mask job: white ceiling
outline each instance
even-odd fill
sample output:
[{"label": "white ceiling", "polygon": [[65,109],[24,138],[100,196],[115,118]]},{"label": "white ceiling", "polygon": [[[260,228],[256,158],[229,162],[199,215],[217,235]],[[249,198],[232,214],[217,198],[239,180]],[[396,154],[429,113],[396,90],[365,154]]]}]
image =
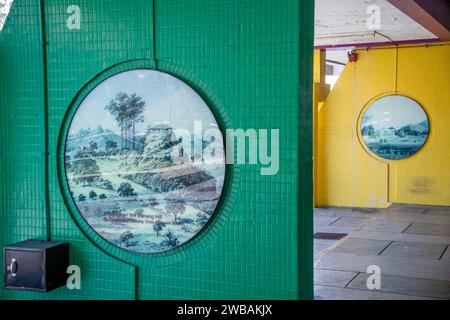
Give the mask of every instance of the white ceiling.
[{"label": "white ceiling", "polygon": [[13,1],[14,0],[0,0],[0,31],[2,30],[5,20],[9,12],[10,6]]},{"label": "white ceiling", "polygon": [[392,5],[386,0],[316,0],[315,11],[315,46],[327,46],[349,44],[380,42],[385,42],[390,41],[386,38],[379,35],[374,36],[373,31],[367,27],[367,21],[370,16],[367,12],[368,7],[372,5],[378,6],[380,10],[380,25],[381,29],[376,30],[394,41],[426,39],[436,38],[437,37]]}]

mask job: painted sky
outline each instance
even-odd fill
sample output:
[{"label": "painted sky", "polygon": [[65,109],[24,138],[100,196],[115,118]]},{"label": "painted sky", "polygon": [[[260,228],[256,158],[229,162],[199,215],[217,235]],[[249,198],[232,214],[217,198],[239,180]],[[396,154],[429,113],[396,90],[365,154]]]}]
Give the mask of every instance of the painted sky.
[{"label": "painted sky", "polygon": [[418,103],[413,100],[403,96],[395,95],[384,97],[374,102],[366,111],[365,116],[371,117],[369,121],[364,126],[373,125],[375,129],[389,128],[393,127],[397,129],[404,126],[412,124],[417,124],[428,119],[424,111]]},{"label": "painted sky", "polygon": [[136,126],[137,134],[143,133],[149,124],[164,122],[168,123],[175,129],[181,128],[193,131],[194,121],[202,121],[204,130],[217,126],[214,116],[200,96],[191,88],[176,78],[167,74],[155,71],[142,69],[123,72],[111,77],[101,83],[88,94],[79,107],[71,124],[70,133],[74,134],[81,129],[95,129],[98,125],[116,132],[120,131],[114,118],[105,108],[118,92],[124,92],[130,95],[134,93],[143,98],[146,103],[144,112],[145,122]]}]

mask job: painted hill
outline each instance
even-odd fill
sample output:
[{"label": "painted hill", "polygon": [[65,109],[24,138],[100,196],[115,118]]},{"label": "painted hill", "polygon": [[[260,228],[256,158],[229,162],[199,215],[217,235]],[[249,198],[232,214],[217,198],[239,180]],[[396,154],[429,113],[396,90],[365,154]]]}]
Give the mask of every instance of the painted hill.
[{"label": "painted hill", "polygon": [[119,149],[122,142],[120,135],[115,133],[112,131],[99,128],[95,130],[81,130],[75,135],[70,136],[67,140],[66,148],[66,152],[71,156],[79,149],[85,147],[89,147],[90,143],[93,142],[97,144],[98,150],[106,150],[107,142],[110,141],[115,142]]},{"label": "painted hill", "polygon": [[408,135],[413,136],[420,136],[427,135],[429,130],[428,123],[428,121],[424,121],[417,124],[411,124],[403,127],[398,130],[397,129],[396,135],[400,136],[401,137]]}]

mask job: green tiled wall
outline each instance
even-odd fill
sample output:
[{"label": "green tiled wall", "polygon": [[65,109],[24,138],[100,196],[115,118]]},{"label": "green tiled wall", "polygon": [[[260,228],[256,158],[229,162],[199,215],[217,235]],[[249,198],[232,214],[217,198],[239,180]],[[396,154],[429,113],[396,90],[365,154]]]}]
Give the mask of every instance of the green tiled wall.
[{"label": "green tiled wall", "polygon": [[[69,241],[71,251],[71,263],[80,265],[82,273],[82,290],[58,289],[47,294],[0,290],[0,298],[7,299],[285,299],[312,298],[312,169],[311,110],[313,1],[225,0],[129,0],[16,0],[0,37],[0,237],[1,245],[31,238],[47,238]],[[182,79],[200,93],[210,106],[223,128],[280,128],[280,169],[277,175],[261,177],[259,165],[227,166],[225,194],[212,222],[202,234],[179,248],[167,253],[152,255],[133,254],[114,247],[94,233],[79,216],[68,194],[62,171],[61,138],[76,107],[87,92],[104,78],[120,71],[138,67],[156,68]],[[78,5],[81,10],[81,30],[69,30],[66,26],[68,5]]]}]

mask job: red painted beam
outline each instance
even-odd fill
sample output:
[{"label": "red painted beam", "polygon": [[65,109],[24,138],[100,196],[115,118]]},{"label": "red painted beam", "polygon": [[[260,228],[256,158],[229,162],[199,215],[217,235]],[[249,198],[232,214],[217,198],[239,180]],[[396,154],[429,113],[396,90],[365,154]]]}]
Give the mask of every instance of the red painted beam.
[{"label": "red painted beam", "polygon": [[450,1],[446,0],[387,0],[389,2],[439,38],[443,41],[450,41]]}]

